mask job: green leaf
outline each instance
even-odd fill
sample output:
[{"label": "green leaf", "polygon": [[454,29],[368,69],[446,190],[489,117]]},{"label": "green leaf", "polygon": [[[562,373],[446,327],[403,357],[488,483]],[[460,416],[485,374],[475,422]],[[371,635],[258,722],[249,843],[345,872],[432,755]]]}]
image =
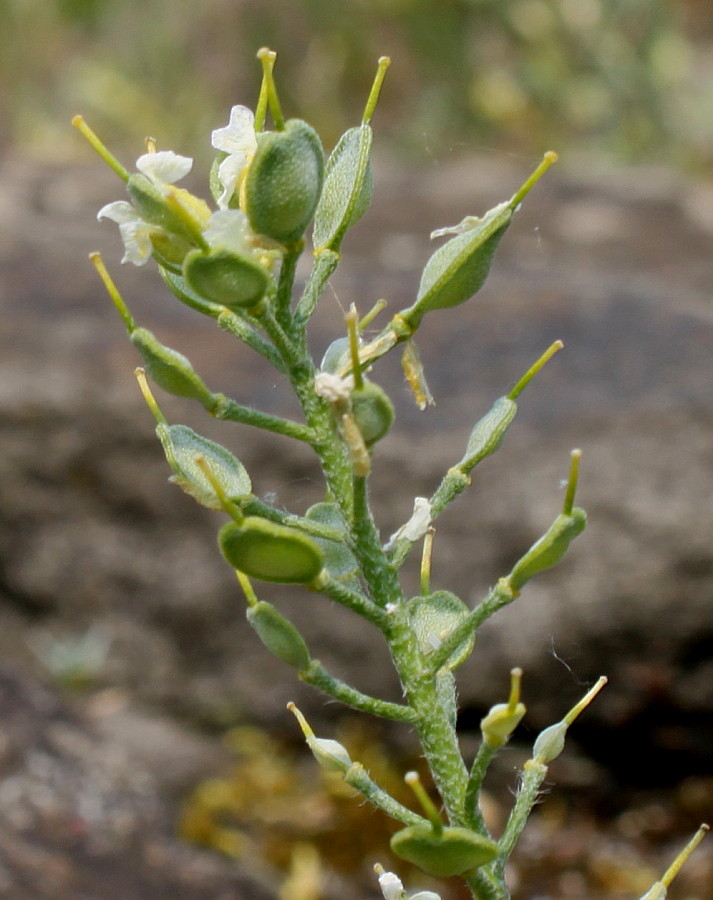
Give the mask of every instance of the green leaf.
[{"label": "green leaf", "polygon": [[224,447],[198,434],[187,426],[160,424],[156,430],[169,463],[175,474],[170,479],[201,504],[213,509],[223,509],[222,503],[210,481],[196,461],[201,457],[226,498],[232,500],[251,495],[252,489],[250,477],[241,462]]},{"label": "green leaf", "polygon": [[327,161],[322,195],[315,214],[313,241],[317,251],[327,248],[338,251],[345,234],[365,213],[371,201],[373,182],[370,155],[373,133],[368,123],[345,131]]}]

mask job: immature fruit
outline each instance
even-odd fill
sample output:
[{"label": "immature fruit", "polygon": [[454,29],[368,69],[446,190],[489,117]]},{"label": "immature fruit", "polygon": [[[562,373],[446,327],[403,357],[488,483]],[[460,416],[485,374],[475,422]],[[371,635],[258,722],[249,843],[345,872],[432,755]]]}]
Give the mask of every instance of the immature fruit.
[{"label": "immature fruit", "polygon": [[200,297],[229,308],[246,309],[256,306],[263,297],[268,287],[269,276],[266,270],[255,261],[226,249],[218,249],[206,253],[200,250],[191,251],[184,260],[183,271],[185,279],[190,288]]},{"label": "immature fruit", "polygon": [[440,877],[463,875],[493,860],[498,854],[498,847],[494,842],[463,827],[444,827],[439,835],[430,825],[420,824],[403,828],[394,834],[390,843],[392,851],[399,857],[416,865],[429,874]]},{"label": "immature fruit", "polygon": [[262,642],[273,655],[289,665],[301,671],[309,666],[310,658],[309,651],[304,640],[293,624],[288,620],[271,604],[260,600],[256,605],[249,607],[246,614],[248,621],[254,629]]},{"label": "immature fruit", "polygon": [[287,583],[307,583],[313,581],[323,569],[324,559],[322,551],[312,539],[296,529],[280,525],[258,517],[247,517],[240,524],[229,522],[221,528],[218,538],[221,551],[224,557],[232,567],[248,575],[265,581]]},{"label": "immature fruit", "polygon": [[175,395],[194,399],[205,404],[211,401],[212,393],[195,371],[189,360],[182,354],[164,345],[148,330],[138,326],[131,332],[130,339],[141,355],[146,370],[152,379],[166,391]]},{"label": "immature fruit", "polygon": [[302,237],[312,219],[320,197],[324,175],[324,156],[320,139],[312,127],[302,120],[288,120],[283,131],[265,132],[259,135],[257,150],[248,170],[245,183],[245,209],[253,230],[284,244],[294,243]]},{"label": "immature fruit", "polygon": [[[411,598],[408,603],[409,620],[418,642],[420,651],[427,657],[435,652],[443,642],[470,613],[468,606],[454,594],[448,591],[440,590],[427,595]],[[453,669],[462,664],[469,656],[474,646],[475,636],[471,632],[454,651],[443,665],[448,669]]]},{"label": "immature fruit", "polygon": [[353,417],[362,435],[365,444],[369,446],[382,438],[388,431],[393,423],[395,415],[393,405],[385,392],[377,385],[372,382],[365,381],[362,388],[356,389],[350,395]]}]

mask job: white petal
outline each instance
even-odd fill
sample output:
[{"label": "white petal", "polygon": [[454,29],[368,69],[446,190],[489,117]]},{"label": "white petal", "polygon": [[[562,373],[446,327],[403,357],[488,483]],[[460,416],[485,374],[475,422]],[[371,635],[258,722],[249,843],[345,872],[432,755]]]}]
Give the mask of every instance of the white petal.
[{"label": "white petal", "polygon": [[234,154],[226,157],[219,166],[218,171],[218,179],[223,188],[223,192],[218,199],[218,205],[220,209],[227,209],[230,201],[235,192],[240,174],[248,163],[248,156],[241,154]]},{"label": "white petal", "polygon": [[403,900],[404,894],[403,884],[395,874],[390,872],[384,872],[378,879],[381,890],[385,900]]},{"label": "white petal", "polygon": [[409,900],[441,900],[440,896],[434,892],[428,891],[420,891],[410,896]]},{"label": "white petal", "polygon": [[213,213],[203,234],[207,242],[212,248],[223,247],[244,255],[252,255],[252,249],[248,239],[250,232],[249,224],[246,215],[239,209],[226,209]]},{"label": "white petal", "polygon": [[228,126],[212,131],[212,146],[229,154],[248,157],[254,153],[257,145],[254,127],[254,114],[250,109],[244,106],[237,105],[232,107]]},{"label": "white petal", "polygon": [[126,222],[119,225],[121,238],[124,244],[125,252],[122,262],[130,262],[138,266],[144,265],[151,256],[153,249],[151,241],[151,234],[159,229],[153,229],[140,220],[137,222]]},{"label": "white petal", "polygon": [[353,388],[354,381],[351,375],[346,378],[343,378],[333,373],[319,371],[315,377],[314,385],[316,394],[331,403],[348,400]]},{"label": "white petal", "polygon": [[171,151],[162,151],[144,154],[137,159],[137,169],[152,181],[158,185],[172,184],[186,176],[190,172],[193,162],[191,158],[178,155]]},{"label": "white petal", "polygon": [[133,206],[127,201],[119,200],[121,201],[115,201],[104,206],[97,214],[97,219],[107,218],[119,224],[141,221],[141,218]]},{"label": "white petal", "polygon": [[389,549],[398,541],[404,539],[414,543],[425,535],[431,523],[431,507],[427,498],[417,497],[414,501],[414,511],[410,519],[393,534],[386,545],[385,549]]}]

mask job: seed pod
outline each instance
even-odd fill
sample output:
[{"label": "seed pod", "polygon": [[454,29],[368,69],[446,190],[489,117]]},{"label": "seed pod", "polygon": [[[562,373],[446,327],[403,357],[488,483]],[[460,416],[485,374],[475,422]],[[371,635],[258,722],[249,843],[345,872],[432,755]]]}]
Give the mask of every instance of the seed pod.
[{"label": "seed pod", "polygon": [[226,249],[217,249],[207,253],[196,249],[188,254],[184,261],[183,270],[185,279],[190,288],[202,298],[229,308],[248,309],[257,305],[266,293],[269,282],[268,272],[255,261]]},{"label": "seed pod", "polygon": [[322,570],[324,563],[322,551],[313,540],[297,529],[280,525],[258,517],[247,517],[240,524],[229,522],[221,528],[218,538],[221,551],[224,557],[232,567],[248,575],[265,581],[285,583],[308,583],[314,580]]},{"label": "seed pod", "polygon": [[141,355],[147,372],[158,385],[171,394],[197,400],[203,404],[211,403],[212,393],[195,371],[190,362],[184,355],[164,345],[147,329],[139,327],[131,332],[130,339]]},{"label": "seed pod", "polygon": [[512,220],[513,210],[509,202],[496,206],[479,219],[472,218],[472,225],[449,240],[433,253],[423,271],[416,302],[400,314],[414,330],[418,327],[424,314],[433,310],[456,306],[465,302],[477,292],[486,280],[497,245]]},{"label": "seed pod", "polygon": [[439,835],[430,825],[419,824],[404,828],[393,835],[390,843],[392,851],[399,857],[418,866],[428,874],[440,877],[448,877],[466,874],[477,868],[494,860],[498,854],[498,846],[494,842],[463,827],[444,827]]},{"label": "seed pod", "polygon": [[575,507],[570,514],[561,513],[555,520],[550,528],[527,552],[517,563],[508,577],[509,583],[513,590],[519,591],[526,582],[536,574],[554,566],[561,560],[572,540],[582,533],[586,526],[587,516],[583,509]]},{"label": "seed pod", "polygon": [[547,765],[559,756],[562,752],[564,748],[567,729],[567,725],[563,720],[546,728],[538,735],[533,747],[533,759],[540,763]]},{"label": "seed pod", "polygon": [[284,244],[295,242],[301,238],[312,219],[320,197],[324,175],[324,156],[320,139],[312,127],[302,120],[293,119],[286,122],[284,130],[259,134],[257,149],[248,170],[245,183],[245,209],[254,230]]},{"label": "seed pod", "polygon": [[371,201],[373,182],[370,155],[373,134],[370,126],[364,123],[357,127],[351,128],[344,133],[331,153],[326,165],[323,191],[315,216],[313,239],[316,250],[329,249],[338,251],[345,233],[364,215]]},{"label": "seed pod", "polygon": [[349,360],[350,341],[349,337],[341,337],[336,339],[327,347],[320,366],[321,370],[332,374],[336,373],[345,362]]},{"label": "seed pod", "polygon": [[350,396],[353,417],[362,435],[365,445],[370,446],[382,438],[388,431],[393,423],[395,414],[393,405],[385,392],[376,383],[364,381],[362,388],[355,389]]},{"label": "seed pod", "polygon": [[485,741],[492,747],[500,747],[505,743],[522,719],[526,711],[525,705],[519,702],[514,707],[507,703],[502,703],[494,705],[480,723],[481,732]]},{"label": "seed pod", "polygon": [[305,514],[306,518],[339,530],[343,536],[339,541],[313,536],[314,540],[322,550],[324,555],[324,568],[328,570],[332,577],[350,586],[358,587],[358,564],[346,542],[346,536],[344,520],[336,503],[328,502],[320,502],[309,508]]},{"label": "seed pod", "polygon": [[257,604],[248,608],[246,613],[248,621],[255,630],[263,644],[276,657],[291,666],[301,671],[307,668],[310,662],[310,656],[308,648],[303,638],[293,624],[288,620],[271,604],[260,600]]},{"label": "seed pod", "polygon": [[[156,430],[169,464],[175,474],[170,479],[201,504],[212,509],[222,509],[221,499],[206,474],[205,469],[209,470],[213,480],[220,488],[221,493],[231,501],[251,494],[252,488],[250,477],[241,462],[226,448],[202,436],[186,426],[160,424]],[[199,466],[197,460],[202,459],[203,467]]]},{"label": "seed pod", "polygon": [[[416,636],[421,652],[427,657],[434,652],[451,633],[468,615],[470,611],[466,604],[454,594],[448,591],[440,590],[426,596],[418,596],[408,600],[408,611],[410,624]],[[453,669],[460,665],[469,657],[475,643],[475,636],[473,633],[459,645],[443,666],[448,669]]]},{"label": "seed pod", "polygon": [[517,413],[517,403],[509,397],[505,396],[495,401],[489,412],[477,422],[470,435],[467,445],[465,455],[457,466],[467,474],[480,462],[499,448],[507,430]]}]

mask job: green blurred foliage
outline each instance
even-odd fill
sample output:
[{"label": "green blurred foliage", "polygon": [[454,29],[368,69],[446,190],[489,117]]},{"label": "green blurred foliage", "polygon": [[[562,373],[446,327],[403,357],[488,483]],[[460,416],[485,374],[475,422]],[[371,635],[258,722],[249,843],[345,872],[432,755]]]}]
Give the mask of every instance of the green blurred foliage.
[{"label": "green blurred foliage", "polygon": [[400,148],[416,155],[484,145],[538,153],[549,146],[580,149],[636,160],[664,159],[702,165],[713,160],[713,4],[697,0],[355,0],[3,0],[0,4],[0,144],[15,144],[54,158],[70,155],[77,142],[65,123],[79,110],[109,140],[138,150],[147,133],[178,151],[196,153],[211,128],[222,125],[233,102],[255,103],[260,75],[254,52],[263,44],[278,50],[278,81],[287,115],[300,115],[311,121],[331,145],[344,127],[358,119],[379,55],[394,58],[376,123]]}]

